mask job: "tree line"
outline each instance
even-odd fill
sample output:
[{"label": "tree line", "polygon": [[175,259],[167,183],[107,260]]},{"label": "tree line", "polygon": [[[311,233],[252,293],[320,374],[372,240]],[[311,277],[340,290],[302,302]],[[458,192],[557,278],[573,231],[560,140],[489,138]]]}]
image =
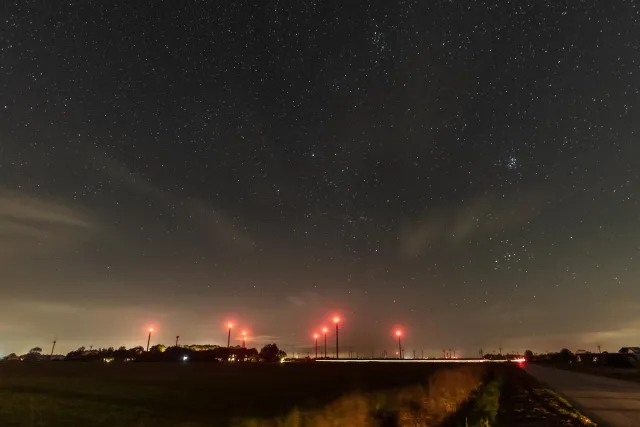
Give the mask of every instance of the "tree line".
[{"label": "tree line", "polygon": [[278,348],[275,343],[266,345],[259,350],[255,348],[246,348],[238,346],[230,347],[225,347],[214,345],[184,345],[168,347],[159,343],[147,351],[141,346],[130,348],[122,346],[117,349],[113,347],[96,349],[81,347],[68,353],[64,357],[60,356],[54,357],[43,355],[41,347],[34,347],[27,353],[23,355],[10,354],[3,358],[4,361],[39,361],[46,360],[114,362],[125,361],[172,362],[184,361],[207,362],[278,362],[287,357],[286,353]]}]

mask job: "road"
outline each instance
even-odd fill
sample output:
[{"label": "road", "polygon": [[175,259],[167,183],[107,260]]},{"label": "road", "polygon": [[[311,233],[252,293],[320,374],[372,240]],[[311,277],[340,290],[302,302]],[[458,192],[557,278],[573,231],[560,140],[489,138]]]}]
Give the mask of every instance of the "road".
[{"label": "road", "polygon": [[610,378],[529,364],[525,367],[526,371],[540,381],[545,383],[576,406],[586,416],[592,418],[594,422],[611,427],[640,427],[640,383],[629,382]]}]

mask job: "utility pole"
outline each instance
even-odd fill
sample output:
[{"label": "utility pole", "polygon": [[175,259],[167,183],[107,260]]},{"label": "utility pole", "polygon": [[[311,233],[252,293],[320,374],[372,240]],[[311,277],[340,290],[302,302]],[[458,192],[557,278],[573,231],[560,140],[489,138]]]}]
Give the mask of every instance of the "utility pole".
[{"label": "utility pole", "polygon": [[597,345],[598,351],[598,353],[601,353],[601,346],[599,345]]},{"label": "utility pole", "polygon": [[315,359],[318,359],[318,334],[314,334],[315,344]]},{"label": "utility pole", "polygon": [[416,359],[416,351],[414,348],[413,353],[413,359]]},{"label": "utility pole", "polygon": [[52,347],[51,352],[51,356],[53,356],[55,347],[57,341],[55,339],[52,344],[53,344]]},{"label": "utility pole", "polygon": [[327,356],[327,334],[328,330],[325,326],[323,329],[324,337],[324,356],[323,356],[326,360]]},{"label": "utility pole", "polygon": [[175,347],[178,347],[179,340],[180,336],[179,335],[177,336],[176,337]]},{"label": "utility pole", "polygon": [[421,350],[421,359],[424,359],[424,350]]},{"label": "utility pole", "polygon": [[502,355],[502,347],[499,347],[499,355]]},{"label": "utility pole", "polygon": [[338,337],[339,331],[339,321],[336,317],[336,319],[334,319],[335,323],[336,333],[336,359],[339,359],[339,341]]}]

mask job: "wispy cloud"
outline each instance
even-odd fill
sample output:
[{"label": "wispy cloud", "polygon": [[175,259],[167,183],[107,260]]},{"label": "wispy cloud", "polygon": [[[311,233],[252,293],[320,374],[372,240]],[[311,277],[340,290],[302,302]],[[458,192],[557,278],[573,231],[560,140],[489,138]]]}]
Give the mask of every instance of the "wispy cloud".
[{"label": "wispy cloud", "polygon": [[93,147],[90,157],[100,159],[99,163],[106,166],[105,170],[113,180],[124,182],[132,191],[152,200],[175,205],[177,209],[177,213],[190,221],[194,221],[203,231],[202,236],[218,243],[222,243],[239,249],[252,250],[255,244],[248,231],[240,221],[233,221],[222,212],[204,201],[192,198],[178,200],[169,193],[163,191],[159,188],[149,179],[133,172],[123,163],[105,153],[96,147]]},{"label": "wispy cloud", "polygon": [[224,215],[201,201],[192,200],[185,205],[184,213],[194,217],[199,225],[204,231],[208,237],[215,241],[221,241],[243,250],[253,250],[255,243],[248,231],[241,222],[235,222],[229,219]]},{"label": "wispy cloud", "polygon": [[[605,351],[614,352],[624,346],[637,345],[637,338],[640,327],[640,322],[627,322],[617,326],[609,324],[608,328],[604,327],[578,333],[571,331],[563,331],[543,333],[537,334],[533,336],[509,338],[500,343],[503,348],[508,349],[517,349],[521,351],[525,349],[531,349],[535,351],[558,351],[565,347],[573,351],[580,349],[589,349],[595,351],[598,345]],[[498,347],[497,342],[494,347]]]},{"label": "wispy cloud", "polygon": [[316,306],[321,305],[324,303],[321,299],[320,295],[316,293],[312,292],[303,292],[303,293],[295,295],[286,296],[286,300],[291,304],[296,307],[302,307],[310,305]]},{"label": "wispy cloud", "polygon": [[640,321],[636,321],[617,329],[594,331],[583,334],[582,342],[586,343],[595,344],[614,342],[621,343],[621,345],[637,345],[637,337],[640,330]]},{"label": "wispy cloud", "polygon": [[261,344],[276,343],[280,341],[282,337],[273,335],[258,335],[254,337],[250,337],[251,341],[257,343]]},{"label": "wispy cloud", "polygon": [[22,255],[26,252],[35,252],[53,247],[61,249],[79,241],[94,231],[96,227],[89,213],[82,209],[61,201],[32,195],[22,192],[4,189],[0,189],[0,261],[12,255]]},{"label": "wispy cloud", "polygon": [[0,218],[6,221],[15,221],[35,225],[41,224],[73,226],[76,227],[89,227],[90,225],[86,218],[76,210],[60,202],[56,201],[33,197],[21,192],[6,190],[0,190]]},{"label": "wispy cloud", "polygon": [[297,296],[288,296],[287,299],[288,302],[295,306],[300,307],[304,306],[306,304],[305,303],[304,299]]},{"label": "wispy cloud", "polygon": [[532,220],[540,211],[544,201],[543,193],[532,192],[525,197],[495,197],[487,196],[476,199],[466,204],[460,204],[452,209],[437,208],[427,209],[419,219],[406,223],[400,232],[401,254],[407,257],[413,257],[430,250],[454,246],[475,236],[523,225]]},{"label": "wispy cloud", "polygon": [[[558,351],[564,347],[574,350],[581,348],[594,349],[597,345],[614,352],[620,347],[633,344],[640,330],[640,321],[636,320],[640,311],[636,303],[619,299],[606,302],[581,302],[576,299],[571,311],[567,313],[566,302],[549,303],[542,306],[533,305],[525,309],[517,308],[512,304],[505,303],[489,305],[481,312],[476,325],[483,325],[483,330],[490,331],[502,328],[499,340],[492,333],[485,337],[496,347],[522,350],[527,348],[539,351]],[[547,325],[550,318],[560,319],[551,327]],[[504,328],[504,325],[513,325],[513,328]]]}]

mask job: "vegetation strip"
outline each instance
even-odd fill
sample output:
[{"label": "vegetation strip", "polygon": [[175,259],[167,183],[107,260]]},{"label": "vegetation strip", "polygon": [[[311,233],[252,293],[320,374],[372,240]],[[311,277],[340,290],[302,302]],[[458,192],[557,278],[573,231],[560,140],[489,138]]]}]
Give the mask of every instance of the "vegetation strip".
[{"label": "vegetation strip", "polygon": [[500,400],[500,407],[497,418],[497,425],[501,427],[519,426],[526,427],[534,427],[543,426],[547,427],[564,426],[580,427],[595,426],[596,424],[582,414],[564,399],[519,368],[505,366],[504,382]]},{"label": "vegetation strip", "polygon": [[471,413],[466,418],[465,427],[486,427],[496,425],[496,421],[499,405],[502,383],[502,379],[492,381],[485,386],[473,402]]},{"label": "vegetation strip", "polygon": [[459,409],[469,402],[476,392],[486,374],[487,369],[482,366],[461,366],[457,368],[444,368],[434,373],[425,386],[408,387],[380,393],[358,393],[343,397],[321,409],[307,410],[295,409],[282,418],[268,420],[256,419],[236,420],[234,426],[243,427],[304,427],[343,426],[356,427],[441,426],[454,416]]}]

